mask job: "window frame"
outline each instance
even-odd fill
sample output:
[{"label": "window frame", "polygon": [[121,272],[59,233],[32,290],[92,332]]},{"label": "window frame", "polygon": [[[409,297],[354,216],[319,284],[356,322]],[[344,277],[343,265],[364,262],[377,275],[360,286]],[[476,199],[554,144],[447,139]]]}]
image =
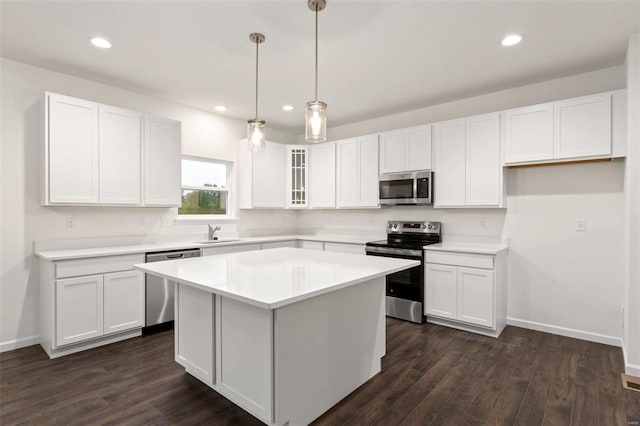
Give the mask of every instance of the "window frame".
[{"label": "window frame", "polygon": [[206,157],[187,155],[181,155],[181,168],[182,166],[182,160],[198,161],[206,163],[220,164],[226,166],[226,176],[227,184],[226,188],[182,185],[182,173],[181,176],[181,185],[180,187],[181,195],[183,190],[198,190],[207,191],[226,192],[226,200],[227,214],[181,214],[177,212],[176,221],[181,222],[199,222],[226,221],[236,221],[233,201],[235,193],[232,182],[232,173],[234,162]]}]

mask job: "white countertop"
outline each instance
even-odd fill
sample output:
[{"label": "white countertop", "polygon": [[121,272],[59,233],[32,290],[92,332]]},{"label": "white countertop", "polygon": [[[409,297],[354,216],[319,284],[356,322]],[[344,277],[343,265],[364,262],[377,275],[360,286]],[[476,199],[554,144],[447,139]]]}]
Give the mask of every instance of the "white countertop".
[{"label": "white countertop", "polygon": [[133,265],[136,269],[193,286],[200,289],[266,309],[273,309],[333,291],[365,281],[419,265],[419,261],[411,260],[368,256],[292,248],[279,248],[259,251],[254,251]]},{"label": "white countertop", "polygon": [[213,243],[203,243],[184,241],[110,246],[100,247],[80,248],[57,250],[45,250],[35,251],[35,255],[43,260],[54,261],[95,257],[154,252],[185,249],[192,248],[211,248],[236,245],[250,244],[297,240],[330,242],[354,244],[363,244],[373,239],[364,239],[360,237],[342,236],[288,235],[279,235],[277,236],[270,236],[239,238],[221,238],[219,242]]},{"label": "white countertop", "polygon": [[479,243],[449,242],[444,242],[442,243],[424,246],[424,250],[435,251],[462,252],[466,253],[485,254],[495,255],[505,250],[508,250],[508,244],[504,243],[487,244]]}]

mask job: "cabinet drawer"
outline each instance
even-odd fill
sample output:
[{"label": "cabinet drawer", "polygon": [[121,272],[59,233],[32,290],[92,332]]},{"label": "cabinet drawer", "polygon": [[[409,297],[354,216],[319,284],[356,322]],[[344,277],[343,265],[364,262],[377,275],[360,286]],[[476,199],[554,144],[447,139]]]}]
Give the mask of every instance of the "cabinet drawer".
[{"label": "cabinet drawer", "polygon": [[133,254],[129,255],[120,255],[78,259],[61,261],[56,264],[56,278],[63,278],[84,275],[102,274],[104,273],[131,270],[133,264],[144,263],[144,254]]},{"label": "cabinet drawer", "polygon": [[360,244],[336,243],[324,242],[324,251],[347,253],[356,254],[366,254],[365,250],[365,246]]},{"label": "cabinet drawer", "polygon": [[239,245],[236,245],[219,247],[205,248],[202,249],[202,256],[216,255],[233,253],[250,251],[259,250],[262,248],[261,244],[243,244]]},{"label": "cabinet drawer", "polygon": [[300,241],[300,248],[306,249],[323,251],[324,249],[324,243],[320,241]]},{"label": "cabinet drawer", "polygon": [[432,251],[426,250],[425,262],[430,263],[460,266],[488,269],[493,269],[494,265],[494,255],[489,255],[466,253]]},{"label": "cabinet drawer", "polygon": [[285,247],[296,248],[297,246],[297,241],[293,240],[291,241],[285,241],[273,242],[263,243],[262,245],[262,249],[266,249],[279,248]]}]

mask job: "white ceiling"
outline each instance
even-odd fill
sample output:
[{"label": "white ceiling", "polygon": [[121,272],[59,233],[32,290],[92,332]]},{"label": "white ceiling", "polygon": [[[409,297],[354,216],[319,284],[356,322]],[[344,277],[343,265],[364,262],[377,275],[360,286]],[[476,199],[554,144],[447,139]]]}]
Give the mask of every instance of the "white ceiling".
[{"label": "white ceiling", "polygon": [[[640,29],[640,1],[358,1],[328,0],[327,8],[319,16],[319,99],[328,103],[328,123],[330,127],[525,84],[616,65],[623,63],[628,35]],[[305,0],[285,1],[105,1],[101,2],[21,1],[1,3],[1,56],[212,111],[215,104],[229,104],[227,115],[248,120],[254,116],[255,45],[247,39],[251,32],[264,32],[267,42],[260,47],[260,116],[271,126],[303,132],[305,102],[313,99],[313,53],[314,18]],[[505,48],[500,45],[501,37],[514,31],[526,35],[520,46]],[[103,35],[114,43],[111,50],[99,50],[88,43],[89,36]],[[282,112],[281,105],[291,103],[297,108],[292,112]]]}]

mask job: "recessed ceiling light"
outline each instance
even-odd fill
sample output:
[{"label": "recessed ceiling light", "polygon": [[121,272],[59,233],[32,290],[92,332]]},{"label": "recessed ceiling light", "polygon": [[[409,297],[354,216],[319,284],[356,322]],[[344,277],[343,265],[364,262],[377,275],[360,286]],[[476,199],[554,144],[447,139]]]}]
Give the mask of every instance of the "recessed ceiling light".
[{"label": "recessed ceiling light", "polygon": [[512,46],[516,45],[522,41],[523,37],[522,35],[518,34],[510,34],[503,38],[502,42],[500,43],[504,46]]},{"label": "recessed ceiling light", "polygon": [[112,44],[107,39],[100,37],[92,37],[90,40],[91,44],[95,46],[96,47],[102,48],[104,49],[111,48]]},{"label": "recessed ceiling light", "polygon": [[291,105],[283,105],[282,108],[284,111],[290,111],[294,110],[294,107]]},{"label": "recessed ceiling light", "polygon": [[226,105],[217,105],[213,108],[217,111],[220,112],[225,112],[230,108]]}]

